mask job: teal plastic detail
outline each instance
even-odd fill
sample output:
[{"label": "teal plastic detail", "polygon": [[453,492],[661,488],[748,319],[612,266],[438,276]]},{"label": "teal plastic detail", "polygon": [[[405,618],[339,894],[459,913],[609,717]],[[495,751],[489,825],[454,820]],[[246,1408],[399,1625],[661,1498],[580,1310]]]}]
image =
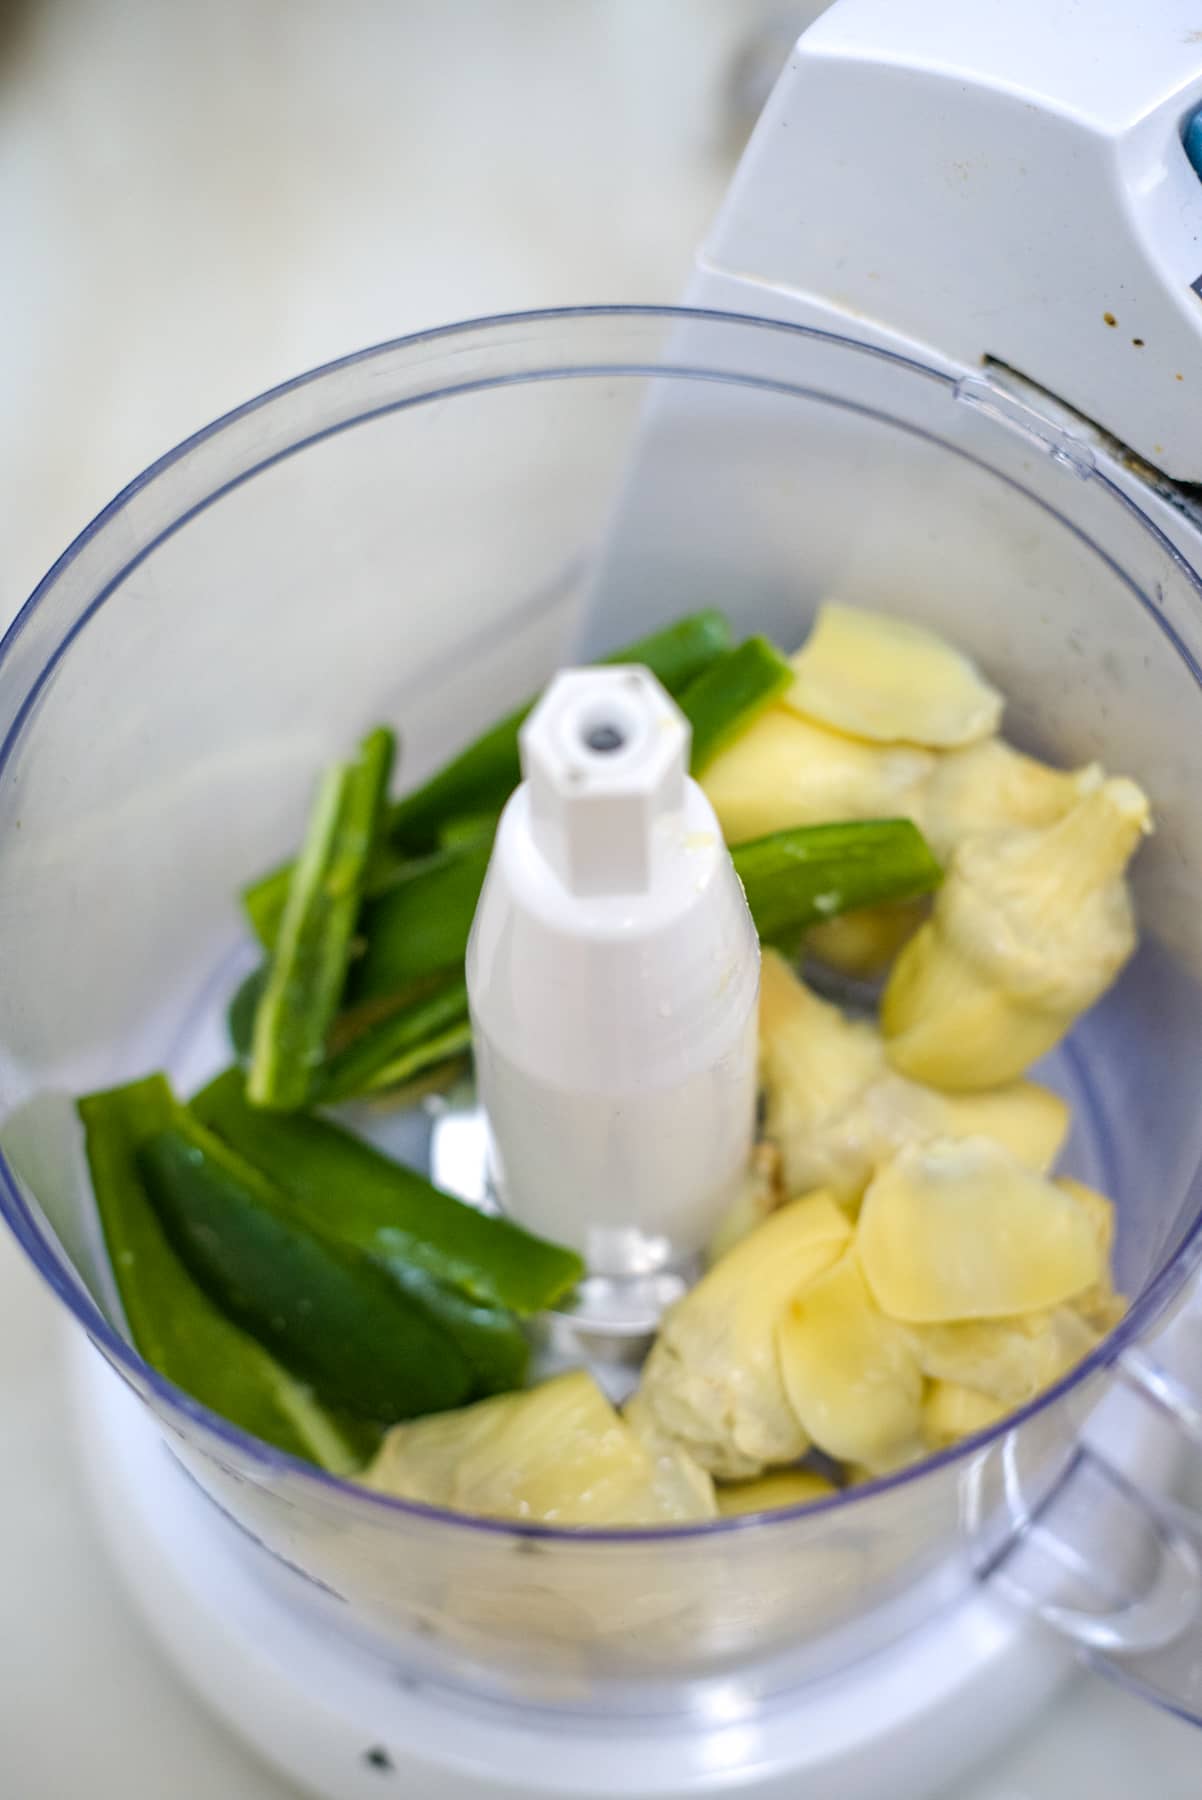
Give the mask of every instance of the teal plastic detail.
[{"label": "teal plastic detail", "polygon": [[1183,136],[1184,149],[1196,173],[1202,178],[1202,110],[1188,121]]}]

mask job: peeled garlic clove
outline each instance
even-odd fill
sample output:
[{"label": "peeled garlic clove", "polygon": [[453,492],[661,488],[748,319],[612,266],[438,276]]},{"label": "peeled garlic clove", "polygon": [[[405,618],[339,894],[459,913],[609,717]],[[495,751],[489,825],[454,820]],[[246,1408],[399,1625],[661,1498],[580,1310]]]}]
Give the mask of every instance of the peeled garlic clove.
[{"label": "peeled garlic clove", "polygon": [[720,1486],[716,1491],[719,1516],[739,1516],[804,1505],[832,1496],[838,1491],[830,1481],[815,1472],[807,1470],[783,1470],[751,1481]]},{"label": "peeled garlic clove", "polygon": [[766,1084],[786,1085],[804,1091],[805,1102],[814,1119],[829,1114],[884,1070],[885,1058],[880,1036],[869,1022],[848,1019],[838,1007],[820,998],[798,977],[780,953],[769,949],[762,956],[759,1013],[759,1047],[761,1068]]},{"label": "peeled garlic clove", "polygon": [[812,1443],[833,1457],[873,1467],[890,1466],[900,1447],[908,1446],[921,1427],[922,1378],[911,1334],[881,1312],[870,1292],[854,1248],[799,1292],[788,1307],[777,1330],[781,1371],[788,1400]]},{"label": "peeled garlic clove", "polygon": [[1098,1337],[1080,1318],[1074,1301],[1049,1310],[1012,1317],[915,1327],[916,1349],[923,1372],[933,1380],[976,1391],[1008,1410],[1026,1403],[1068,1371],[1095,1346]]},{"label": "peeled garlic clove", "polygon": [[643,1371],[639,1395],[658,1433],[683,1447],[706,1471],[732,1481],[759,1474],[766,1465],[796,1462],[805,1452],[809,1443],[787,1399],[781,1378],[776,1339],[777,1322],[792,1296],[834,1262],[849,1241],[852,1227],[839,1207],[823,1193],[787,1203],[721,1259],[668,1314]]},{"label": "peeled garlic clove", "polygon": [[1045,827],[1062,818],[1082,797],[1102,783],[1103,775],[1097,764],[1073,771],[1059,770],[1017,750],[1000,738],[990,738],[966,748],[951,751],[938,758],[922,787],[918,821],[938,859],[946,862],[961,843],[971,837],[1000,830]]},{"label": "peeled garlic clove", "polygon": [[827,1140],[849,1135],[870,1159],[873,1169],[890,1160],[905,1145],[940,1138],[990,1137],[1028,1167],[1044,1172],[1054,1163],[1067,1134],[1070,1113],[1065,1102],[1051,1090],[1025,1080],[979,1094],[950,1095],[887,1070],[868,1086],[846,1111],[826,1126]]},{"label": "peeled garlic clove", "polygon": [[364,1485],[392,1497],[455,1509],[460,1465],[471,1448],[480,1447],[487,1451],[502,1435],[507,1422],[523,1395],[505,1394],[472,1405],[394,1426],[386,1434],[374,1459],[360,1478]]},{"label": "peeled garlic clove", "polygon": [[892,970],[882,1003],[881,1021],[892,1066],[915,1079],[959,1091],[988,1087],[1013,1079],[1056,1044],[1080,1014],[1107,990],[1136,946],[1135,918],[1122,872],[1149,825],[1148,800],[1133,782],[1119,779],[1104,781],[1059,821],[1039,831],[1017,831],[968,840],[957,852],[935,901],[932,918],[903,949]]},{"label": "peeled garlic clove", "polygon": [[706,1263],[711,1266],[760,1225],[780,1206],[786,1197],[781,1184],[781,1160],[778,1148],[770,1142],[760,1142],[754,1148],[749,1168],[737,1196],[721,1220],[706,1250]]},{"label": "peeled garlic clove", "polygon": [[1111,1267],[1116,1223],[1115,1209],[1112,1202],[1097,1191],[1071,1177],[1062,1177],[1057,1183],[1083,1206],[1095,1230],[1102,1259],[1102,1273],[1097,1283],[1073,1299],[1072,1308],[1089,1329],[1104,1335],[1114,1328],[1126,1313],[1128,1301],[1114,1289]]},{"label": "peeled garlic clove", "polygon": [[972,1138],[961,1140],[940,1139],[904,1149],[878,1172],[865,1194],[856,1239],[868,1283],[878,1304],[891,1318],[912,1323],[933,1323],[1007,1316],[1052,1307],[1093,1285],[1103,1268],[1096,1234],[1084,1208],[1068,1192],[1026,1168],[991,1139]]},{"label": "peeled garlic clove", "polygon": [[1060,1017],[1016,1000],[942,935],[932,919],[904,947],[892,969],[881,1005],[880,1018],[889,1059],[896,1070],[912,1079],[950,1092],[989,1089],[1018,1078],[1052,1046],[1067,1027]]},{"label": "peeled garlic clove", "polygon": [[643,1394],[636,1392],[626,1401],[621,1417],[651,1459],[654,1469],[654,1485],[658,1500],[676,1516],[683,1518],[707,1518],[715,1516],[717,1508],[713,1480],[678,1442],[666,1436],[659,1428]]},{"label": "peeled garlic clove", "polygon": [[941,749],[972,743],[994,732],[1002,715],[1003,697],[985,681],[972,662],[936,634],[905,619],[827,601],[821,608],[807,642],[792,660],[796,679],[784,698],[802,715],[854,736],[885,743],[907,742]]},{"label": "peeled garlic clove", "polygon": [[390,1430],[364,1481],[376,1491],[481,1516],[568,1524],[629,1525],[680,1522],[713,1516],[716,1509],[711,1489],[669,1479],[587,1373],[576,1370],[521,1393],[499,1396],[459,1410],[399,1425]]},{"label": "peeled garlic clove", "polygon": [[869,980],[883,974],[902,947],[920,926],[929,908],[924,900],[885,903],[856,909],[812,927],[805,934],[806,955],[850,978]]},{"label": "peeled garlic clove", "polygon": [[770,706],[708,764],[700,780],[730,844],[735,844],[790,827],[849,820],[911,816],[918,788],[935,763],[931,752],[911,747],[884,748],[856,741],[803,719],[782,705]]},{"label": "peeled garlic clove", "polygon": [[1108,1268],[1114,1245],[1116,1220],[1114,1204],[1098,1191],[1073,1177],[1058,1177],[1056,1185],[1072,1197],[1084,1211],[1094,1231],[1104,1265]]},{"label": "peeled garlic clove", "polygon": [[1129,1308],[1129,1301],[1107,1281],[1103,1281],[1074,1298],[1072,1310],[1081,1322],[1099,1339],[1109,1334],[1124,1318]]},{"label": "peeled garlic clove", "polygon": [[940,1128],[930,1134],[958,1138],[982,1136],[999,1144],[1024,1165],[1043,1174],[1052,1168],[1063,1147],[1071,1124],[1069,1106],[1056,1091],[1028,1080],[1017,1080],[997,1088],[973,1093],[939,1093]]},{"label": "peeled garlic clove", "polygon": [[870,1023],[850,1020],[804,985],[776,952],[766,951],[762,961],[760,1011],[760,1070],[765,1099],[764,1133],[779,1148],[785,1192],[800,1194],[824,1186],[840,1199],[859,1195],[872,1168],[865,1147],[854,1138],[829,1136],[825,1128],[884,1070],[884,1051],[878,1031]]},{"label": "peeled garlic clove", "polygon": [[955,1096],[911,1081],[884,1067],[882,1041],[872,1024],[846,1018],[839,1009],[815,995],[775,952],[764,955],[761,997],[761,1073],[765,1098],[765,1133],[780,1152],[782,1185],[788,1194],[823,1188],[845,1205],[858,1202],[876,1167],[906,1144],[936,1137],[992,1136],[1034,1168],[1050,1167],[1068,1130],[1068,1109],[1058,1095],[1033,1083],[1019,1082],[985,1094]]},{"label": "peeled garlic clove", "polygon": [[844,1491],[848,1491],[879,1480],[925,1458],[929,1453],[929,1448],[920,1434],[887,1464],[878,1467],[851,1463],[844,1465],[842,1472]]},{"label": "peeled garlic clove", "polygon": [[922,1426],[924,1439],[932,1450],[944,1449],[965,1438],[987,1429],[1004,1417],[1009,1409],[1003,1404],[976,1390],[948,1381],[934,1381],[929,1386],[922,1406]]}]

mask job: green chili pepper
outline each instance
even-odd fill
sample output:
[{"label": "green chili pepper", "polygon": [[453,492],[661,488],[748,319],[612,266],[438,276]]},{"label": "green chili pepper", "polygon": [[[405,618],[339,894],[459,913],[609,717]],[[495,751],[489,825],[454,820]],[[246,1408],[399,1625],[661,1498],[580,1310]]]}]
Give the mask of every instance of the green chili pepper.
[{"label": "green chili pepper", "polygon": [[506,1308],[523,1317],[545,1309],[564,1296],[581,1278],[584,1266],[576,1253],[531,1235],[505,1220],[488,1216],[440,1191],[422,1177],[330,1121],[306,1115],[281,1115],[254,1108],[248,1104],[240,1071],[230,1069],[216,1079],[190,1102],[195,1116],[311,1215],[327,1220],[329,1233],[392,1266],[416,1267],[478,1304]]},{"label": "green chili pepper", "polygon": [[251,971],[238,986],[227,1008],[226,1021],[232,1047],[239,1062],[245,1063],[249,1060],[253,1038],[255,1015],[269,974],[269,964],[263,963]]},{"label": "green chili pepper", "polygon": [[175,1125],[149,1138],[137,1151],[138,1165],[164,1229],[183,1262],[217,1306],[327,1401],[362,1417],[387,1423],[453,1407],[470,1397],[473,1385],[472,1367],[458,1346],[376,1261],[311,1228],[272,1182],[186,1114]]},{"label": "green chili pepper", "polygon": [[466,985],[462,975],[455,974],[433,992],[369,1026],[328,1059],[315,1084],[314,1099],[329,1104],[402,1086],[429,1070],[470,1049],[471,1036]]},{"label": "green chili pepper", "polygon": [[420,1269],[394,1258],[382,1259],[394,1281],[454,1340],[472,1370],[472,1400],[515,1389],[523,1385],[529,1361],[529,1342],[513,1314],[505,1309],[477,1304]]},{"label": "green chili pepper", "polygon": [[778,832],[734,847],[731,854],[761,939],[771,943],[845,912],[882,901],[915,898],[937,887],[942,873],[919,829],[908,819],[807,826]]},{"label": "green chili pepper", "polygon": [[294,868],[267,977],[255,1010],[247,1092],[254,1104],[290,1111],[304,1105],[345,985],[353,932],[358,918],[367,866],[378,832],[394,751],[393,734],[379,729],[365,739],[355,760],[330,770],[320,784],[304,846]]},{"label": "green chili pepper", "polygon": [[691,772],[699,775],[712,758],[766,706],[790,686],[795,678],[791,665],[765,637],[755,635],[711,663],[679,696],[678,704],[692,727]]},{"label": "green chili pepper", "polygon": [[120,1088],[87,1096],[78,1102],[97,1207],[117,1290],[133,1344],[145,1361],[191,1397],[245,1431],[282,1450],[341,1475],[357,1471],[372,1455],[380,1434],[321,1405],[310,1388],[294,1379],[258,1342],[227,1319],[196,1284],[169,1241],[156,1214],[136,1163],[139,1146],[177,1121],[180,1111],[163,1076],[156,1075]]},{"label": "green chili pepper", "polygon": [[348,978],[347,999],[351,1006],[400,992],[416,981],[435,974],[461,969],[492,846],[490,839],[475,839],[415,862],[403,876],[364,906],[360,925],[365,947]]}]

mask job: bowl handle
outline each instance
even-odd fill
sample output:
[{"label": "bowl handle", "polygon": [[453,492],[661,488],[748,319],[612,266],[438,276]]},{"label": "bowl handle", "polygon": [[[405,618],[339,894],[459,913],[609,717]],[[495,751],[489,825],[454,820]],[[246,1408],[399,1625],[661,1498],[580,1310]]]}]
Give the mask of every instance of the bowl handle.
[{"label": "bowl handle", "polygon": [[[1202,1726],[1202,1402],[1202,1294],[1195,1292],[1192,1309],[1178,1316],[1163,1337],[1123,1352],[1116,1365],[1119,1432],[1095,1433],[1075,1449],[1054,1488],[1027,1510],[1012,1479],[1007,1493],[1009,1528],[1004,1543],[980,1562],[978,1571],[991,1588],[1070,1640],[1084,1664],[1132,1693]],[[1123,1442],[1156,1440],[1157,1424],[1168,1451],[1130,1470],[1119,1467]]]}]

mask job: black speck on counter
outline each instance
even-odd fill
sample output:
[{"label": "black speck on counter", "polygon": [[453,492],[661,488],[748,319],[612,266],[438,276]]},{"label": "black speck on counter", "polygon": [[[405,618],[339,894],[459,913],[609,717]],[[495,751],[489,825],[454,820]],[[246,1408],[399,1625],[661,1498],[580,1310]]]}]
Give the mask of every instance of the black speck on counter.
[{"label": "black speck on counter", "polygon": [[381,1773],[394,1773],[394,1765],[390,1756],[386,1750],[378,1746],[371,1748],[364,1753],[363,1760],[366,1765]]}]

